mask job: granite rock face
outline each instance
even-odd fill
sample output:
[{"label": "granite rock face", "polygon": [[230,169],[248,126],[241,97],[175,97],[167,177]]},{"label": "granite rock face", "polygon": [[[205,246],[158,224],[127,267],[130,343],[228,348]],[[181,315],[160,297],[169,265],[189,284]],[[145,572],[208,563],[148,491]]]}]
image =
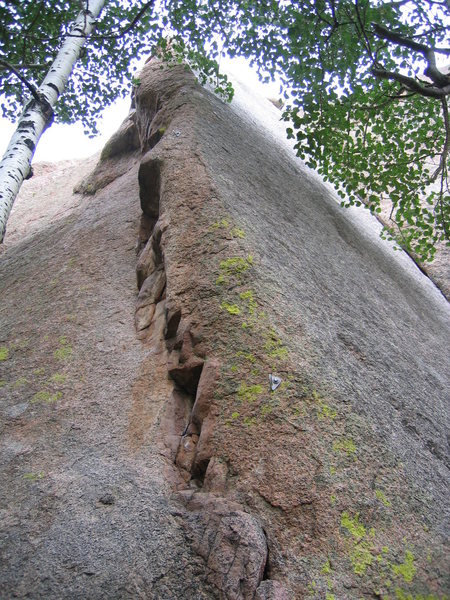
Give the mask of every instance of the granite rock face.
[{"label": "granite rock face", "polygon": [[[183,66],[163,67],[154,58],[145,65],[136,94],[136,108],[107,146],[94,170],[76,188],[86,196],[68,196],[65,212],[20,241],[11,216],[12,240],[2,251],[0,273],[2,296],[0,352],[2,431],[2,556],[0,581],[1,597],[274,600],[310,598],[361,599],[443,598],[449,589],[448,556],[448,360],[449,311],[445,299],[405,257],[398,257],[337,204],[326,187],[298,162],[276,132],[276,108],[245,109],[243,99],[232,108],[199,86]],[[269,388],[270,373],[282,379],[275,391]],[[266,111],[273,128],[263,125],[259,113]]]}]

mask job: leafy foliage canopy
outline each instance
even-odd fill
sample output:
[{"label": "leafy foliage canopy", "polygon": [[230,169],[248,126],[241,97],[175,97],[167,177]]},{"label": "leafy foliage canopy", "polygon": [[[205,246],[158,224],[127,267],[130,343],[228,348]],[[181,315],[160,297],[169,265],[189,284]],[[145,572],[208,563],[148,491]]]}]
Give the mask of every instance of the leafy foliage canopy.
[{"label": "leafy foliage canopy", "polygon": [[[448,179],[450,128],[448,113],[449,71],[438,66],[437,57],[445,61],[449,55],[450,0],[163,0],[147,2],[108,0],[86,52],[76,66],[69,88],[59,105],[58,117],[63,123],[78,120],[95,133],[95,117],[117,97],[129,93],[132,60],[150,53],[159,43],[165,55],[188,60],[204,81],[213,76],[220,91],[233,94],[225,77],[219,75],[218,63],[222,54],[248,57],[264,79],[279,77],[288,102],[284,113],[288,135],[296,140],[297,153],[336,187],[345,205],[363,203],[375,213],[389,206],[391,213],[390,235],[423,260],[432,259],[437,243],[449,239],[449,197]],[[86,1],[43,0],[0,0],[0,80],[5,98],[2,106],[4,115],[16,115],[27,91],[23,79],[36,85],[50,65],[61,37]],[[172,39],[168,46],[164,35]]]}]

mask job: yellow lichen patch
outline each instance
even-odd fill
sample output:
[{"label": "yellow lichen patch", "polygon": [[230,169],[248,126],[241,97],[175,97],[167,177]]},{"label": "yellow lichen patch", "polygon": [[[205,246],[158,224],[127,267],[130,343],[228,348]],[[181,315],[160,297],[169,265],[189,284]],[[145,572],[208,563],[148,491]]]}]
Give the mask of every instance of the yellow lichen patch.
[{"label": "yellow lichen patch", "polygon": [[231,236],[234,238],[238,238],[242,239],[245,238],[245,231],[237,227],[233,227],[230,232]]},{"label": "yellow lichen patch", "polygon": [[220,306],[224,310],[226,310],[229,314],[234,315],[238,315],[242,312],[238,305],[229,303],[225,301],[223,301]]},{"label": "yellow lichen patch", "polygon": [[45,403],[50,404],[55,402],[62,397],[62,392],[57,392],[53,394],[46,390],[41,390],[34,395],[30,403]]},{"label": "yellow lichen patch", "polygon": [[265,335],[266,341],[264,345],[264,348],[268,353],[271,358],[277,358],[275,359],[285,360],[288,356],[288,350],[283,344],[281,340],[273,328],[271,328]]},{"label": "yellow lichen patch", "polygon": [[273,407],[269,404],[265,404],[261,409],[261,413],[263,417],[268,415],[273,411]]},{"label": "yellow lichen patch", "polygon": [[341,526],[349,532],[353,540],[349,553],[355,575],[364,575],[368,566],[372,565],[374,557],[373,555],[374,547],[371,540],[375,535],[375,531],[372,527],[368,535],[365,526],[359,520],[359,514],[357,513],[352,518],[346,510],[341,514]]},{"label": "yellow lichen patch", "polygon": [[217,229],[222,228],[227,229],[230,225],[228,219],[224,218],[215,222],[211,227],[211,229]]},{"label": "yellow lichen patch", "polygon": [[249,255],[245,258],[235,256],[220,262],[219,267],[220,274],[216,281],[216,284],[221,284],[229,282],[232,277],[236,278],[240,280],[242,276],[253,264],[253,259],[252,255]]},{"label": "yellow lichen patch", "polygon": [[378,500],[386,507],[392,506],[391,505],[391,503],[382,490],[376,489],[375,490],[375,495]]},{"label": "yellow lichen patch", "polygon": [[257,304],[254,298],[253,291],[251,290],[246,290],[248,291],[241,292],[239,295],[241,300],[242,300],[246,303],[246,307],[248,311],[248,313],[252,316],[254,316],[257,308]]},{"label": "yellow lichen patch", "polygon": [[410,593],[405,592],[400,588],[395,588],[395,594],[396,600],[448,600],[448,596],[443,596],[441,599],[437,596],[433,594],[424,594],[414,595]]},{"label": "yellow lichen patch", "polygon": [[391,568],[394,574],[403,578],[405,582],[410,583],[413,579],[417,570],[414,564],[415,558],[411,551],[405,551],[405,558],[403,563],[397,564],[392,565]]},{"label": "yellow lichen patch", "polygon": [[354,517],[351,517],[347,511],[344,511],[341,516],[341,526],[349,532],[351,536],[359,540],[363,539],[366,535],[366,529],[363,524],[359,520],[359,513],[356,513]]},{"label": "yellow lichen patch", "polygon": [[355,455],[357,449],[354,441],[350,438],[344,438],[333,443],[333,451],[336,453],[344,453],[348,455]]},{"label": "yellow lichen patch", "polygon": [[313,391],[313,399],[317,402],[318,406],[317,412],[317,416],[319,420],[334,420],[337,415],[337,411],[333,409],[328,405],[327,405],[316,391]]},{"label": "yellow lichen patch", "polygon": [[256,363],[256,359],[253,354],[244,352],[243,351],[239,351],[236,353],[236,357],[245,359],[252,363]]},{"label": "yellow lichen patch", "polygon": [[49,381],[52,383],[61,384],[65,383],[67,379],[67,376],[63,374],[58,373],[54,373],[56,374],[52,375]]},{"label": "yellow lichen patch", "polygon": [[64,361],[68,359],[71,355],[73,350],[71,346],[66,337],[67,336],[63,336],[59,338],[59,349],[55,350],[53,354],[55,359],[60,361]]},{"label": "yellow lichen patch", "polygon": [[244,382],[242,382],[238,390],[238,397],[243,400],[251,402],[255,401],[258,396],[263,393],[263,388],[261,385],[257,384],[249,386]]},{"label": "yellow lichen patch", "polygon": [[31,473],[25,473],[23,476],[23,478],[29,481],[35,481],[43,479],[45,475],[44,476],[44,472],[40,471],[42,472],[35,473],[29,472]]},{"label": "yellow lichen patch", "polygon": [[324,564],[321,569],[321,573],[324,574],[330,574],[332,571],[331,565],[329,559],[327,559],[327,560]]},{"label": "yellow lichen patch", "polygon": [[17,388],[25,386],[30,383],[29,382],[28,379],[24,377],[21,377],[17,379],[13,385],[14,388]]}]

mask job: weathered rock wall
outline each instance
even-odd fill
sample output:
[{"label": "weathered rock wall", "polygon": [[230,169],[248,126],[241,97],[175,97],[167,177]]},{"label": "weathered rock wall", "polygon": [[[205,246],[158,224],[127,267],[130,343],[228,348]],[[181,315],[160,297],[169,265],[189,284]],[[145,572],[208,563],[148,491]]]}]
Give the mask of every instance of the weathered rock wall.
[{"label": "weathered rock wall", "polygon": [[[443,597],[448,589],[448,440],[447,372],[448,307],[423,278],[414,276],[347,217],[330,196],[329,191],[268,134],[254,115],[238,113],[198,86],[184,67],[163,68],[152,60],[145,66],[136,95],[136,109],[103,151],[98,167],[77,189],[88,193],[66,218],[7,248],[2,257],[2,343],[3,481],[3,554],[1,582],[5,597],[170,598],[282,599],[315,597],[331,599]],[[269,390],[269,373],[282,378],[280,387]]]}]

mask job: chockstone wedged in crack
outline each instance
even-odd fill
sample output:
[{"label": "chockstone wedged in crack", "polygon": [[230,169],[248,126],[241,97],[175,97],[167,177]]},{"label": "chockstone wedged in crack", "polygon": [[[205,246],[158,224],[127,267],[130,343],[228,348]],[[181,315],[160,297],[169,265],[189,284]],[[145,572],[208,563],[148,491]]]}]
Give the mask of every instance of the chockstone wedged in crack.
[{"label": "chockstone wedged in crack", "polygon": [[[447,372],[448,307],[421,276],[413,273],[339,208],[327,189],[298,162],[257,117],[260,106],[252,114],[229,106],[199,86],[184,66],[163,67],[153,59],[144,67],[136,93],[136,108],[106,148],[96,169],[78,188],[89,193],[67,218],[8,249],[3,257],[2,278],[8,323],[3,330],[6,434],[2,455],[8,492],[5,508],[3,588],[9,594],[54,597],[210,598],[284,600],[288,598],[443,598],[448,589],[447,532],[448,515]],[[268,375],[279,377],[282,383],[272,392]]]}]

